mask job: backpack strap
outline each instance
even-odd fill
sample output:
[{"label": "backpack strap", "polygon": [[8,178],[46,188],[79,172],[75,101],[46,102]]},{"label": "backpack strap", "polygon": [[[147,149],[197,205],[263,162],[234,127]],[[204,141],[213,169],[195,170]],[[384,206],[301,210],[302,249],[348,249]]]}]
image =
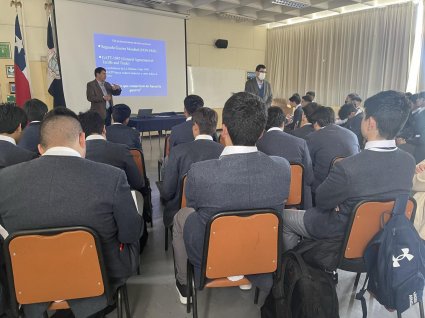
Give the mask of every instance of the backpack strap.
[{"label": "backpack strap", "polygon": [[366,291],[366,285],[369,279],[369,275],[367,274],[363,285],[361,289],[358,293],[356,293],[355,299],[361,301],[362,310],[363,318],[367,318],[367,306],[366,301],[364,295]]},{"label": "backpack strap", "polygon": [[404,215],[405,213],[406,207],[409,199],[409,195],[407,194],[400,194],[396,199],[393,210],[392,211],[392,215]]}]

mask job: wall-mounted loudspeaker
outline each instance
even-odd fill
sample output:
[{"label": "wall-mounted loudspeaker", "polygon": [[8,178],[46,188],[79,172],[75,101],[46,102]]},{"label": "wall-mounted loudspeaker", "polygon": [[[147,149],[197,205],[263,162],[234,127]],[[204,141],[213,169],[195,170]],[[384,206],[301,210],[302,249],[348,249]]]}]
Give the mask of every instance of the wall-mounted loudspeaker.
[{"label": "wall-mounted loudspeaker", "polygon": [[218,48],[226,49],[228,46],[228,40],[222,39],[218,39],[217,41],[216,39],[215,46]]}]

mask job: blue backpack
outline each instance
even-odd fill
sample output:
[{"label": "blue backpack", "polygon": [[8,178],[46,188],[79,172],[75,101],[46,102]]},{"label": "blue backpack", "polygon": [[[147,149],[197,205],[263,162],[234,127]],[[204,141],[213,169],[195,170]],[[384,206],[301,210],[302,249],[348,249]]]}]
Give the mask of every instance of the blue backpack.
[{"label": "blue backpack", "polygon": [[[396,200],[390,219],[376,235],[368,245],[364,254],[364,259],[367,271],[367,277],[362,289],[355,297],[362,301],[363,317],[367,317],[367,312],[366,303],[364,297],[366,283],[368,282],[367,291],[389,310],[396,310],[399,315],[413,305],[420,302],[421,317],[423,317],[423,309],[422,300],[424,288],[425,266],[425,244],[414,227],[412,223],[405,215],[406,206],[409,199],[408,195],[400,195]],[[383,215],[381,219],[381,224],[384,224],[383,219]]]}]

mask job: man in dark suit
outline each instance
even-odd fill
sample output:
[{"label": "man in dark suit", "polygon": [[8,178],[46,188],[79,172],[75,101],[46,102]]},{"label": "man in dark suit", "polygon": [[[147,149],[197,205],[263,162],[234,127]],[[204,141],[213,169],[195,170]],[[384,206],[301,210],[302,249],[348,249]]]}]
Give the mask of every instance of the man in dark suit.
[{"label": "man in dark suit", "polygon": [[312,186],[313,198],[313,205],[314,203],[314,194],[317,188],[325,179],[329,172],[331,164],[334,158],[339,157],[347,157],[359,153],[359,146],[357,138],[355,134],[349,130],[334,124],[335,120],[334,111],[329,107],[320,106],[311,116],[311,118],[315,131],[307,136],[306,139],[313,165],[313,168],[315,179]]},{"label": "man in dark suit", "polygon": [[302,108],[302,112],[301,127],[288,132],[290,134],[296,137],[303,138],[301,139],[306,139],[307,135],[315,131],[313,125],[313,123],[311,119],[311,116],[314,112],[320,105],[314,102],[307,104],[306,106]]},{"label": "man in dark suit", "polygon": [[20,140],[18,144],[19,147],[23,148],[35,153],[38,153],[38,146],[40,139],[40,130],[41,122],[48,110],[47,105],[43,102],[37,99],[31,99],[24,103],[23,108],[28,118],[29,123],[23,132]]},{"label": "man in dark suit", "polygon": [[163,186],[161,189],[161,197],[167,201],[163,216],[164,224],[167,228],[172,225],[174,216],[180,208],[182,180],[183,176],[188,172],[193,163],[210,159],[218,159],[224,148],[221,144],[213,141],[212,136],[216,131],[218,114],[213,110],[206,107],[201,107],[195,111],[192,115],[194,141],[175,146],[170,153],[169,159],[164,172]]},{"label": "man in dark suit", "polygon": [[[76,115],[66,108],[58,107],[47,114],[41,126],[41,136],[39,150],[42,156],[37,159],[0,170],[0,223],[10,233],[22,230],[72,226],[86,226],[95,230],[99,236],[108,278],[112,286],[117,287],[136,271],[138,264],[138,241],[142,231],[142,221],[136,209],[124,172],[114,167],[84,159],[85,151],[85,136]],[[76,317],[87,317],[106,306],[106,298],[102,296],[93,298],[70,300],[69,303],[73,312]],[[47,309],[48,303],[24,305],[25,317],[42,317],[42,313]]]},{"label": "man in dark suit", "polygon": [[25,127],[27,122],[27,117],[25,113],[21,108],[17,107],[13,104],[0,104],[0,169],[23,162],[28,161],[36,157],[36,154],[25,149],[16,146],[16,144],[21,139],[22,131]]},{"label": "man in dark suit", "polygon": [[293,115],[292,122],[288,125],[287,126],[289,130],[293,130],[300,127],[302,118],[303,111],[302,108],[300,95],[298,93],[294,93],[289,99],[290,105],[295,109]]},{"label": "man in dark suit", "polygon": [[112,116],[113,122],[111,126],[106,127],[106,136],[107,140],[116,143],[126,144],[129,148],[136,148],[142,150],[140,135],[138,131],[132,128],[127,126],[128,124],[131,113],[130,107],[124,104],[118,104],[113,107],[112,112]]},{"label": "man in dark suit", "polygon": [[105,137],[105,127],[102,119],[98,113],[93,111],[89,111],[78,115],[79,119],[86,137],[86,158],[90,160],[114,166],[123,170],[127,177],[128,183],[132,189],[140,190],[144,185],[144,181],[135,163],[132,155],[129,150],[128,146],[107,141]]},{"label": "man in dark suit", "polygon": [[304,185],[303,189],[304,197],[304,203],[303,208],[306,209],[312,207],[311,188],[310,187],[314,180],[312,164],[308,148],[305,140],[302,139],[283,132],[285,115],[280,107],[273,106],[268,109],[268,115],[266,127],[266,131],[256,144],[259,151],[261,151],[268,155],[283,157],[291,163],[301,163],[304,167]]},{"label": "man in dark suit", "polygon": [[409,194],[412,186],[412,180],[415,169],[415,162],[409,154],[397,148],[394,139],[396,135],[402,127],[407,119],[409,111],[408,102],[403,93],[392,91],[387,91],[376,94],[364,102],[365,116],[362,122],[362,133],[367,142],[363,151],[335,164],[326,180],[316,190],[316,207],[305,211],[284,211],[283,216],[284,235],[283,242],[285,252],[297,245],[300,236],[317,239],[332,238],[341,238],[345,235],[350,217],[356,204],[363,200],[394,200],[399,194]]},{"label": "man in dark suit", "polygon": [[[288,198],[290,179],[290,169],[289,162],[285,159],[280,157],[268,156],[256,149],[255,144],[263,132],[266,122],[266,113],[264,104],[257,96],[244,92],[233,95],[225,104],[223,111],[222,137],[226,145],[219,159],[210,160],[194,163],[188,173],[186,186],[187,206],[192,208],[181,209],[174,217],[173,236],[173,244],[176,268],[176,285],[181,301],[185,303],[186,265],[186,258],[190,260],[195,267],[195,278],[199,278],[199,274],[206,224],[212,216],[222,211],[269,208],[282,212],[284,201]],[[271,275],[260,275],[256,281],[250,280],[260,287],[267,289],[271,287]]]},{"label": "man in dark suit", "polygon": [[186,121],[173,127],[172,128],[171,133],[169,138],[170,150],[175,146],[179,144],[193,141],[194,137],[192,131],[192,125],[193,127],[192,118],[192,114],[199,108],[204,106],[204,101],[200,96],[196,95],[190,95],[185,98],[184,103],[184,113],[186,117]]},{"label": "man in dark suit", "polygon": [[256,74],[255,78],[248,80],[245,85],[245,92],[253,94],[259,97],[266,104],[266,108],[270,106],[272,102],[272,98],[273,98],[271,86],[269,82],[265,79],[267,71],[266,70],[266,66],[262,64],[256,66]]},{"label": "man in dark suit", "polygon": [[112,95],[117,96],[121,94],[121,89],[119,85],[106,82],[106,70],[102,67],[98,67],[94,70],[95,80],[87,83],[86,95],[89,102],[91,102],[91,109],[99,113],[104,121],[106,126],[109,126],[111,123],[111,116],[113,104],[113,100]]}]

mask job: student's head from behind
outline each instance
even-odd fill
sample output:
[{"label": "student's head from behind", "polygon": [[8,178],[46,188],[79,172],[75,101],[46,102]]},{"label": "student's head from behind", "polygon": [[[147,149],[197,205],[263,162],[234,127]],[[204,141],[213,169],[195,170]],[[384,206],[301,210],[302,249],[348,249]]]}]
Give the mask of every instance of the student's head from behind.
[{"label": "student's head from behind", "polygon": [[311,97],[312,101],[315,99],[315,92],[313,91],[309,91],[304,95],[307,95]]},{"label": "student's head from behind", "polygon": [[351,118],[356,114],[357,110],[356,106],[353,103],[349,102],[351,103],[347,103],[342,106],[341,107],[338,112],[338,116],[340,120],[345,120]]},{"label": "student's head from behind", "polygon": [[385,140],[393,140],[397,134],[403,127],[408,117],[410,111],[409,102],[404,93],[403,93],[390,90],[381,92],[367,99],[364,104],[365,112],[361,127],[362,134],[367,141],[387,139]]},{"label": "student's head from behind", "polygon": [[272,106],[268,108],[267,113],[268,113],[267,117],[267,121],[265,129],[266,131],[274,127],[283,128],[284,126],[285,119],[285,115],[283,111],[280,107],[276,106]]},{"label": "student's head from behind", "polygon": [[212,136],[216,131],[217,124],[218,118],[216,111],[207,107],[201,107],[196,110],[192,115],[193,129],[192,127],[193,134],[195,138],[199,135],[208,135]]},{"label": "student's head from behind", "polygon": [[200,96],[196,95],[190,95],[186,97],[184,101],[184,107],[185,113],[187,117],[192,116],[193,113],[199,108],[204,106],[204,102],[202,98]]},{"label": "student's head from behind", "polygon": [[106,80],[106,69],[102,67],[97,67],[94,72],[95,77],[98,81],[103,82]]},{"label": "student's head from behind", "polygon": [[360,96],[356,93],[351,93],[349,94],[348,94],[345,100],[345,104],[349,103],[353,103],[357,108],[360,107],[362,100]]},{"label": "student's head from behind", "polygon": [[315,131],[316,130],[320,130],[322,128],[334,123],[335,121],[335,114],[332,108],[331,107],[319,106],[310,117],[314,126]]},{"label": "student's head from behind", "polygon": [[23,108],[26,114],[27,114],[28,120],[29,122],[36,121],[42,121],[45,115],[48,111],[48,109],[47,105],[43,102],[37,99],[32,99],[28,100],[24,103]]},{"label": "student's head from behind", "polygon": [[264,103],[260,100],[258,96],[244,92],[240,92],[235,94],[227,100],[223,109],[223,124],[221,136],[224,138],[226,146],[234,145],[241,146],[254,146],[264,131],[267,119],[267,115]]},{"label": "student's head from behind", "polygon": [[114,123],[120,123],[126,125],[128,124],[130,116],[131,116],[131,111],[130,107],[125,104],[118,104],[114,106],[113,105],[112,114],[112,118]]},{"label": "student's head from behind", "polygon": [[13,138],[17,142],[20,140],[22,131],[26,126],[27,122],[27,116],[23,110],[12,103],[7,103],[5,104],[0,104],[0,135],[4,135]]},{"label": "student's head from behind", "polygon": [[86,137],[87,137],[91,135],[105,135],[105,127],[104,122],[100,114],[95,111],[90,110],[84,113],[80,113],[78,116],[81,126],[84,132]]},{"label": "student's head from behind", "polygon": [[309,123],[313,124],[313,121],[311,117],[314,112],[320,107],[322,107],[322,106],[314,102],[312,102],[303,107],[303,117],[302,121],[305,122],[305,121]]},{"label": "student's head from behind", "polygon": [[48,149],[55,147],[66,147],[71,148],[79,152],[82,157],[85,157],[85,135],[81,127],[81,125],[76,114],[72,111],[64,107],[57,107],[47,113],[42,122],[40,130],[40,144],[38,145],[39,153],[43,155]]},{"label": "student's head from behind", "polygon": [[289,102],[292,107],[294,107],[300,104],[301,102],[301,98],[299,94],[297,93],[293,94],[289,99]]},{"label": "student's head from behind", "polygon": [[307,104],[312,102],[313,100],[312,96],[308,95],[306,95],[302,97],[301,103],[302,107],[306,106]]}]

